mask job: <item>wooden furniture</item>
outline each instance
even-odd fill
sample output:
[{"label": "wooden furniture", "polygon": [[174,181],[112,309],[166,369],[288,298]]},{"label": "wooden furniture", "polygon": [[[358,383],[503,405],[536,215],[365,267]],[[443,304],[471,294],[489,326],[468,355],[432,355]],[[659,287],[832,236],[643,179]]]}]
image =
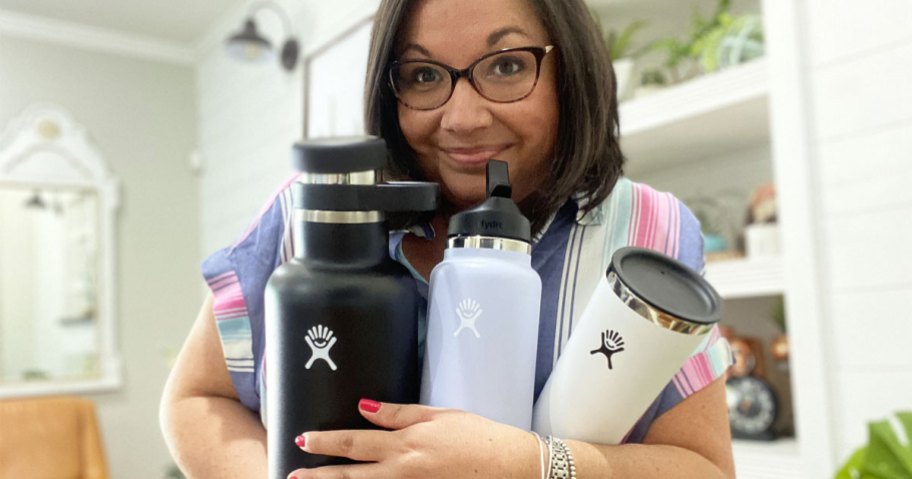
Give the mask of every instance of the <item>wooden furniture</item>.
[{"label": "wooden furniture", "polygon": [[85,399],[67,396],[17,399],[0,401],[0,477],[23,479],[71,478],[88,479],[109,479],[103,444],[93,402]]}]

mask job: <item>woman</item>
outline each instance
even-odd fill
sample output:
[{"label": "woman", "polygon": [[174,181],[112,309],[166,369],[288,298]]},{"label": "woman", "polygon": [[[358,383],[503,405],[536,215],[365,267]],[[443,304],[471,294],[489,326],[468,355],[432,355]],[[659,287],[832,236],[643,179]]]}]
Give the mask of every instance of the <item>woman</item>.
[{"label": "woman", "polygon": [[[516,199],[537,232],[532,261],[543,280],[542,314],[535,388],[539,393],[570,333],[569,327],[613,251],[626,244],[654,248],[697,268],[702,268],[702,244],[696,219],[674,198],[621,178],[622,159],[617,142],[617,112],[613,74],[597,28],[581,0],[384,0],[379,8],[371,47],[366,96],[368,130],[387,139],[400,174],[441,183],[443,204],[424,234],[393,235],[395,258],[410,267],[419,281],[425,281],[444,253],[446,225],[450,216],[484,198],[484,165],[491,157],[508,162]],[[358,407],[365,418],[389,431],[304,431],[295,441],[307,453],[349,457],[366,463],[295,471],[289,478],[389,478],[544,477],[558,449],[573,457],[576,477],[715,478],[734,477],[722,374],[727,363],[712,340],[678,374],[641,419],[623,445],[609,446],[566,440],[566,446],[549,451],[528,432],[459,411],[363,400]],[[262,355],[262,288],[272,269],[262,267],[253,272],[240,265],[251,257],[274,267],[287,253],[281,246],[286,223],[281,205],[284,192],[255,224],[255,232],[207,260],[203,270],[214,292],[205,305],[177,362],[162,402],[162,423],[174,456],[190,477],[265,477],[265,433],[255,414],[259,399],[257,374]],[[225,317],[225,282],[242,290],[245,315]],[[701,378],[689,373],[696,364],[704,366]]]}]

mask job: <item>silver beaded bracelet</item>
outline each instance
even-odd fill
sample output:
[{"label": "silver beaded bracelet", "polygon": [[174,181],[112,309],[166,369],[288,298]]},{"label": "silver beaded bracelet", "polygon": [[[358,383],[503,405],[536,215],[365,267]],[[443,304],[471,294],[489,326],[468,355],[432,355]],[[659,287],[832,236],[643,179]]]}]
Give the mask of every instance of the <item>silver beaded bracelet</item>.
[{"label": "silver beaded bracelet", "polygon": [[576,470],[572,454],[569,448],[563,440],[548,435],[547,444],[550,452],[549,469],[548,479],[576,479]]}]

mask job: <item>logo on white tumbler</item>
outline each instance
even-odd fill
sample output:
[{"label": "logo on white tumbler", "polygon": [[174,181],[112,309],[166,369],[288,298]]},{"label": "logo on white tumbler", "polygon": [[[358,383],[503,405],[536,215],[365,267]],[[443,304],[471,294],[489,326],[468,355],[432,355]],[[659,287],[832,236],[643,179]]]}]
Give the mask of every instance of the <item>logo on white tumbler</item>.
[{"label": "logo on white tumbler", "polygon": [[477,338],[480,338],[480,334],[476,328],[476,322],[482,313],[483,311],[478,303],[474,300],[470,298],[466,298],[457,306],[456,313],[460,320],[460,325],[453,335],[455,338],[462,330],[467,329],[471,330]]},{"label": "logo on white tumbler", "polygon": [[593,355],[599,353],[604,354],[607,360],[609,369],[613,369],[612,360],[612,356],[617,353],[624,351],[624,347],[625,343],[623,337],[618,332],[611,330],[607,330],[601,333],[601,341],[598,349],[589,352]]},{"label": "logo on white tumbler", "polygon": [[310,369],[315,361],[319,359],[327,363],[331,370],[335,371],[338,368],[329,355],[331,349],[337,340],[331,330],[321,325],[310,328],[305,338],[305,341],[311,349],[312,355],[304,367]]}]

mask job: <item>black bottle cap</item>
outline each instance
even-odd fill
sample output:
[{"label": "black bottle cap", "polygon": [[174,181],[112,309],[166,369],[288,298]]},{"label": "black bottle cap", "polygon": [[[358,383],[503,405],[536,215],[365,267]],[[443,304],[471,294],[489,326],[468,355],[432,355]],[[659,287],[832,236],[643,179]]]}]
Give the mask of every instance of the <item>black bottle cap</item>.
[{"label": "black bottle cap", "polygon": [[[296,181],[292,186],[295,207],[299,209],[338,211],[425,212],[436,210],[440,191],[437,183],[423,182],[394,182],[362,184],[313,183]],[[379,170],[386,166],[388,153],[384,139],[371,136],[355,137],[328,138],[298,142],[292,147],[296,166],[302,172],[321,174],[338,174],[343,175],[356,172]]]},{"label": "black bottle cap", "polygon": [[461,236],[486,236],[519,240],[530,243],[531,239],[530,223],[511,198],[512,188],[509,179],[507,162],[491,159],[486,165],[487,199],[479,205],[469,210],[454,215],[450,220],[448,230],[448,237]]},{"label": "black bottle cap", "polygon": [[372,136],[329,138],[301,141],[294,144],[293,151],[294,166],[298,171],[321,174],[348,173],[384,169],[387,164],[388,155],[385,140]]},{"label": "black bottle cap", "polygon": [[722,319],[722,299],[706,279],[683,263],[655,251],[636,247],[625,247],[617,250],[613,255],[608,272],[614,271],[622,283],[631,291],[651,306],[672,316],[692,323],[705,325],[717,323]]}]

